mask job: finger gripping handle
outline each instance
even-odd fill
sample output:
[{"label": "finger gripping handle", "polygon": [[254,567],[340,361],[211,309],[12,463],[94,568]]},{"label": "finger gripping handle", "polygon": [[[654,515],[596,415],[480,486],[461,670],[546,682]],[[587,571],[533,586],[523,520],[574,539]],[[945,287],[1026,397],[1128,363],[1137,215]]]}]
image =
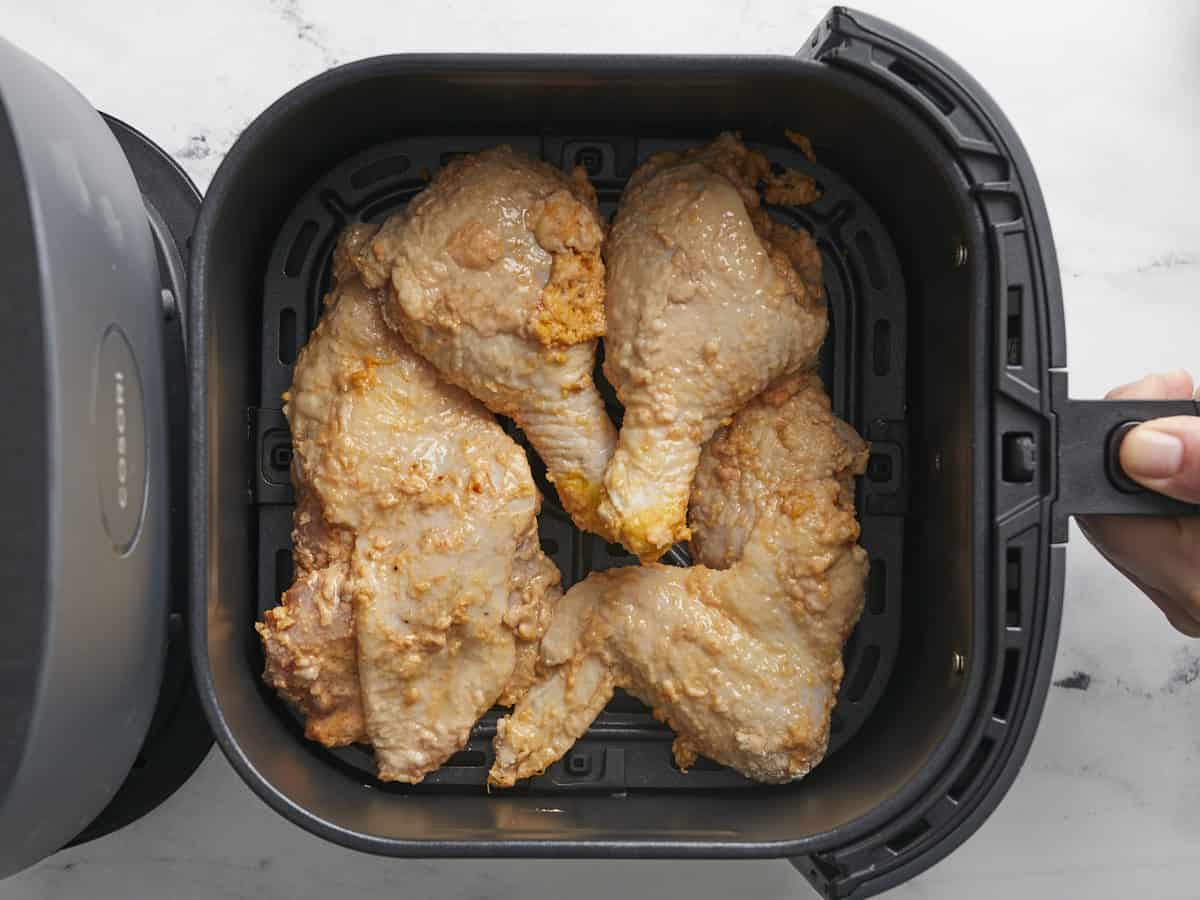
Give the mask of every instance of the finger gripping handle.
[{"label": "finger gripping handle", "polygon": [[1145,488],[1132,479],[1126,474],[1120,461],[1120,449],[1127,434],[1139,425],[1141,421],[1127,421],[1116,427],[1111,433],[1107,441],[1106,462],[1106,472],[1110,480],[1119,491],[1128,494],[1136,494],[1144,492]]},{"label": "finger gripping handle", "polygon": [[1120,445],[1132,429],[1143,422],[1166,417],[1200,415],[1200,404],[1195,401],[1086,400],[1068,400],[1056,408],[1058,431],[1058,495],[1056,504],[1059,515],[1200,515],[1200,506],[1184,503],[1146,489],[1132,480],[1124,471],[1120,462]]}]

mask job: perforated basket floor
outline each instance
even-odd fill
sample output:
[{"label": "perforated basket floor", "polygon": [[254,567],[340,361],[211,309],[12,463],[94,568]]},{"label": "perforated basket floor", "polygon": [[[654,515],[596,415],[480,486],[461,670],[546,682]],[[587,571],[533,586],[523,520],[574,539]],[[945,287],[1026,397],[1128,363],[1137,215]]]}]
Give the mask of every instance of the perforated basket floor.
[{"label": "perforated basket floor", "polygon": [[[831,328],[822,352],[821,371],[837,412],[872,442],[872,458],[857,495],[863,544],[872,559],[866,608],[844,651],[845,676],[833,716],[830,755],[854,737],[882,695],[893,665],[900,634],[903,528],[908,498],[898,489],[905,464],[905,291],[896,254],[878,218],[856,192],[833,172],[810,162],[780,136],[748,141],[775,163],[813,174],[821,188],[821,199],[805,207],[770,207],[773,217],[812,232],[822,253]],[[612,216],[626,180],[638,163],[657,151],[693,147],[714,137],[700,135],[694,140],[630,137],[489,135],[410,138],[371,148],[340,165],[315,183],[282,227],[265,271],[261,334],[261,382],[259,406],[249,411],[257,476],[251,490],[258,514],[258,614],[275,605],[292,581],[290,439],[279,398],[291,383],[293,364],[317,318],[329,280],[330,258],[336,236],[348,223],[381,221],[423,189],[431,173],[455,156],[506,143],[560,167],[584,164],[597,190],[603,214]],[[635,700],[620,692],[566,757],[517,790],[558,791],[684,790],[746,788],[753,784],[731,770],[702,759],[685,774],[675,766],[671,752],[672,733]],[[304,740],[301,724],[292,710],[272,696],[272,705],[312,750],[386,791],[481,790],[492,760],[491,742],[502,710],[492,709],[474,728],[468,747],[416,786],[377,783],[369,746],[327,750]],[[535,478],[546,499],[538,525],[544,550],[560,567],[565,588],[593,571],[637,563],[623,548],[576,530],[561,508],[540,461],[517,429],[506,421],[505,427],[528,451]],[[597,365],[596,379],[618,424],[623,411]],[[259,644],[248,627],[247,664],[261,673],[263,661]],[[678,565],[690,564],[687,548],[679,544],[663,560]]]}]

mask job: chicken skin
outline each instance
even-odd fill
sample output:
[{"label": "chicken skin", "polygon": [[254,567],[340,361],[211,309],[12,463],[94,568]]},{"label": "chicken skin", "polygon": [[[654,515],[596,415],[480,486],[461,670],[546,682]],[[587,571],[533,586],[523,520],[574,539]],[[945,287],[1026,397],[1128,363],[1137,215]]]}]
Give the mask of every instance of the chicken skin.
[{"label": "chicken skin", "polygon": [[859,533],[853,502],[853,477],[865,469],[867,446],[849,426],[832,417],[829,401],[817,375],[789,377],[751,402],[704,447],[691,500],[697,565],[687,569],[654,564],[592,573],[563,596],[542,643],[538,680],[498,728],[490,782],[504,787],[545,770],[582,735],[619,686],[642,701],[675,730],[674,756],[684,770],[701,754],[762,782],[784,782],[802,777],[823,758],[828,744],[830,717],[842,676],[842,647],[861,613],[868,565],[865,551],[855,543]]},{"label": "chicken skin", "polygon": [[600,526],[596,513],[604,473],[617,439],[592,378],[598,339],[604,332],[604,268],[600,253],[604,234],[594,192],[580,168],[571,177],[503,146],[452,161],[405,209],[388,219],[357,260],[368,287],[388,289],[384,312],[387,321],[450,382],[466,390],[494,412],[514,419],[545,463],[564,508],[581,529],[596,531]]},{"label": "chicken skin", "polygon": [[607,243],[606,337],[604,371],[626,409],[618,445],[607,470],[599,514],[606,530],[644,561],[656,560],[672,543],[687,538],[687,501],[703,444],[730,416],[777,378],[814,367],[826,330],[826,311],[821,288],[820,259],[811,235],[773,222],[762,207],[759,185],[770,202],[803,203],[817,196],[811,179],[795,171],[773,174],[765,156],[746,148],[734,134],[724,134],[709,146],[685,153],[654,156],[635,172],[624,193]]},{"label": "chicken skin", "polygon": [[263,679],[304,714],[306,737],[331,748],[366,740],[358,676],[357,647],[351,598],[345,593],[353,535],[349,530],[326,525],[318,503],[307,488],[298,465],[292,466],[297,502],[293,518],[293,552],[296,573],[291,587],[284,593],[279,606],[265,612],[263,622],[255,625],[263,644],[266,661]]},{"label": "chicken skin", "polygon": [[538,643],[559,593],[557,569],[541,552],[535,527],[540,500],[524,453],[476,399],[448,384],[383,320],[380,292],[364,287],[351,261],[375,232],[372,226],[349,228],[335,252],[335,283],[322,318],[299,357],[285,409],[292,432],[298,505],[295,517],[296,583],[258,629],[267,655],[267,680],[306,714],[308,735],[329,745],[364,739],[373,745],[380,779],[416,783],[464,746],[477,719],[501,697],[514,697],[530,683]]}]

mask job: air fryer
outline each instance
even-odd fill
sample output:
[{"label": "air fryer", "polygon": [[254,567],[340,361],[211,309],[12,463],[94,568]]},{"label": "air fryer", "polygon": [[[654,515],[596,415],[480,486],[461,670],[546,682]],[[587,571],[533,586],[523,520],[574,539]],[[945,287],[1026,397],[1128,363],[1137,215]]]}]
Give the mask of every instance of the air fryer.
[{"label": "air fryer", "polygon": [[[1051,235],[1032,166],[1004,115],[970,76],[921,40],[864,14],[835,8],[795,57],[387,56],[341,66],[292,90],[250,124],[218,169],[192,234],[187,309],[190,418],[185,428],[161,383],[147,394],[148,423],[189,446],[187,494],[174,494],[172,563],[186,559],[190,647],[200,698],[219,745],[249,786],[281,814],[318,835],[359,850],[400,857],[786,857],[827,897],[866,897],[913,877],[963,842],[998,804],[1026,756],[1048,687],[1060,620],[1068,515],[1078,513],[1178,514],[1192,509],[1135,489],[1115,461],[1123,425],[1162,415],[1197,412],[1195,404],[1069,400],[1061,296]],[[303,739],[299,719],[261,682],[262,657],[252,624],[291,581],[289,443],[280,403],[298,351],[318,316],[334,237],[348,222],[381,220],[421,190],[429,173],[454,156],[504,141],[559,166],[584,165],[610,213],[635,166],[653,151],[703,143],[725,128],[736,130],[775,162],[808,170],[823,188],[820,202],[771,214],[813,231],[823,256],[832,323],[821,366],[837,410],[873,443],[858,510],[872,569],[863,619],[849,642],[830,755],[808,778],[788,786],[758,786],[712,764],[681,773],[670,761],[670,735],[630,698],[618,697],[564,760],[512,792],[484,790],[496,713],[480,721],[467,748],[418,786],[376,782],[367,749],[326,750]],[[572,529],[545,481],[541,539],[570,584],[591,570],[633,562],[619,549]],[[8,557],[4,575],[49,609],[62,601]],[[77,231],[32,236],[42,271]],[[43,430],[51,461],[71,446],[81,420],[58,432]],[[812,138],[819,163],[810,164],[783,138],[789,128]],[[183,588],[143,604],[157,647],[158,618]],[[43,488],[45,476],[26,458],[25,492]],[[172,245],[185,258],[190,220],[181,217]],[[142,377],[172,384],[170,361]],[[155,278],[180,277],[160,252]],[[74,699],[31,695],[38,710]],[[0,182],[6,208],[23,197]]]},{"label": "air fryer", "polygon": [[0,39],[0,267],[5,323],[0,332],[0,397],[7,421],[0,447],[0,490],[3,494],[0,576],[5,601],[0,622],[0,804],[0,878],[72,843],[82,843],[117,829],[154,808],[186,781],[211,747],[212,737],[195,691],[187,643],[187,403],[183,305],[186,301],[187,246],[200,202],[199,193],[169,157],[133,128],[97,113],[68,83],[31,57]]}]

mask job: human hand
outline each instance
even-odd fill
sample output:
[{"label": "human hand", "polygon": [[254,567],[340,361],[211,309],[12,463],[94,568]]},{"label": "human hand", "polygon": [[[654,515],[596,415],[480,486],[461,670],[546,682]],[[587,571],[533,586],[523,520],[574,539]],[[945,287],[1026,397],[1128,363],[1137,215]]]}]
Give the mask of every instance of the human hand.
[{"label": "human hand", "polygon": [[[1105,516],[1080,517],[1081,530],[1100,552],[1161,609],[1172,626],[1189,637],[1200,637],[1200,518]],[[1192,504],[1200,503],[1200,417],[1180,416],[1149,421],[1130,431],[1120,446],[1120,462],[1126,474],[1144,487]],[[1200,399],[1191,374],[1181,370],[1150,376],[1111,391],[1106,399],[1175,400]]]}]

